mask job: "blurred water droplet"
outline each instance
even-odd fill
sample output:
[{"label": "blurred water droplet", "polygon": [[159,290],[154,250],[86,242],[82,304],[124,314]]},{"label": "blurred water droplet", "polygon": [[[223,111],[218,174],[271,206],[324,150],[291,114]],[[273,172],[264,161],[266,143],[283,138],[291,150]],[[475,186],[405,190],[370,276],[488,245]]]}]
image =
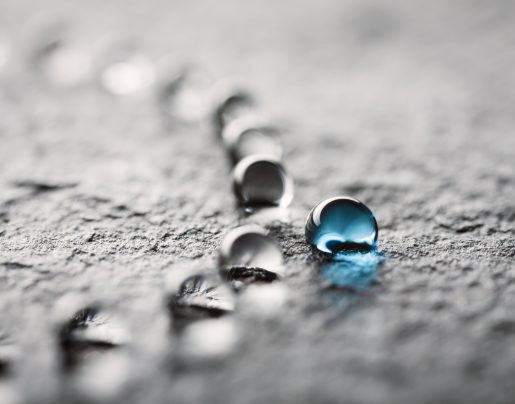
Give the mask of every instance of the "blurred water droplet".
[{"label": "blurred water droplet", "polygon": [[342,254],[338,254],[335,261],[325,264],[321,270],[321,275],[328,285],[341,288],[346,288],[358,291],[362,291],[366,289],[373,283],[377,276],[377,270],[381,260],[380,256],[376,251],[371,251],[366,253],[356,252]]},{"label": "blurred water droplet", "polygon": [[235,164],[245,157],[256,154],[267,155],[279,160],[282,156],[282,147],[279,138],[279,130],[275,127],[267,122],[264,118],[254,115],[248,114],[232,120],[225,128],[222,134],[223,140]]},{"label": "blurred water droplet", "polygon": [[39,44],[33,56],[34,64],[47,81],[55,85],[65,87],[73,87],[84,83],[91,78],[92,58],[90,51],[86,47],[60,36],[45,38],[45,41]]},{"label": "blurred water droplet", "polygon": [[212,318],[217,318],[232,312],[235,306],[235,300],[232,291],[215,277],[210,275],[198,274],[189,277],[183,281],[176,294],[171,297],[169,304],[169,309],[173,317],[175,329],[180,329],[190,322],[201,319]]},{"label": "blurred water droplet", "polygon": [[291,203],[293,196],[293,182],[281,163],[272,157],[264,155],[252,155],[241,160],[235,167],[233,171],[233,189],[241,205],[248,208],[254,208],[270,206],[275,206],[286,207]]},{"label": "blurred water droplet", "polygon": [[167,80],[163,85],[159,95],[159,99],[160,107],[166,115],[174,119],[185,122],[196,122],[207,116],[209,104],[207,100],[211,78],[206,72],[197,68],[189,68],[172,78]]},{"label": "blurred water droplet", "polygon": [[129,335],[127,330],[118,318],[96,306],[92,306],[83,309],[75,313],[61,328],[59,332],[59,343],[62,350],[64,366],[70,368],[74,367],[90,357],[97,356],[101,353],[117,347],[128,342]]},{"label": "blurred water droplet", "polygon": [[0,69],[5,65],[6,65],[8,59],[9,53],[9,47],[8,43],[5,39],[0,36]]},{"label": "blurred water droplet", "polygon": [[280,316],[289,299],[289,291],[286,286],[280,283],[275,283],[269,284],[250,285],[243,293],[240,298],[239,305],[244,313],[248,313],[253,316],[264,318],[270,318]]},{"label": "blurred water droplet", "polygon": [[239,332],[232,318],[204,320],[190,325],[186,328],[181,340],[181,356],[190,361],[223,359],[233,351],[239,340]]},{"label": "blurred water droplet", "polygon": [[282,251],[278,245],[272,238],[267,235],[265,230],[258,226],[250,225],[246,225],[232,230],[225,236],[221,244],[219,254],[219,266],[222,277],[231,283],[234,288],[237,289],[246,284],[258,282],[268,283],[277,279],[283,272],[283,265],[284,261]]},{"label": "blurred water droplet", "polygon": [[140,92],[147,89],[154,83],[156,74],[154,64],[151,59],[144,54],[136,43],[130,40],[123,40],[116,39],[107,41],[100,65],[99,78],[101,86],[108,92],[114,95],[121,96],[125,96]]},{"label": "blurred water droplet", "polygon": [[231,80],[221,80],[213,85],[211,90],[212,118],[217,134],[221,135],[223,130],[230,122],[253,111],[255,107],[256,102],[252,94]]},{"label": "blurred water droplet", "polygon": [[370,209],[358,200],[344,196],[340,196],[325,200],[314,207],[308,216],[305,228],[305,234],[306,242],[314,246],[321,252],[331,254],[337,254],[341,252],[356,250],[361,251],[368,251],[375,248],[378,236],[378,228],[377,223]]}]

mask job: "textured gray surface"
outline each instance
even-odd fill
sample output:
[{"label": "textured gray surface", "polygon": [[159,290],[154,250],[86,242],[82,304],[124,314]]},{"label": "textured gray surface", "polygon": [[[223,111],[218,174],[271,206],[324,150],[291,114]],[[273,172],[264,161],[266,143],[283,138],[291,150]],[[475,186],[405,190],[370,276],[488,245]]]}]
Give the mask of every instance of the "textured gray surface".
[{"label": "textured gray surface", "polygon": [[[515,133],[515,4],[511,1],[348,1],[157,2],[49,1],[42,4],[17,0],[0,2],[2,31],[12,39],[11,60],[0,72],[0,332],[13,341],[19,354],[0,354],[12,358],[12,373],[0,377],[0,402],[79,402],[79,398],[118,402],[321,403],[428,403],[432,402],[511,403],[515,401]],[[289,129],[284,137],[285,161],[296,183],[296,196],[285,221],[264,221],[287,255],[289,303],[274,319],[258,319],[241,303],[234,317],[242,335],[237,349],[224,363],[178,367],[177,338],[168,334],[164,301],[166,276],[185,267],[216,271],[216,250],[225,231],[243,222],[235,208],[228,178],[228,162],[208,126],[164,126],[152,96],[127,99],[109,97],[92,84],[71,91],[46,85],[23,64],[28,40],[23,25],[37,12],[55,13],[75,25],[78,37],[94,45],[112,30],[139,38],[153,58],[169,53],[179,66],[192,60],[219,76],[237,75],[259,95],[262,106]],[[303,220],[316,201],[341,193],[360,198],[375,212],[380,228],[379,248],[385,258],[373,287],[361,293],[325,288],[303,239]],[[124,319],[134,338],[125,358],[106,362],[92,373],[89,389],[59,369],[55,330],[61,312],[56,302],[68,293],[105,301]]]}]

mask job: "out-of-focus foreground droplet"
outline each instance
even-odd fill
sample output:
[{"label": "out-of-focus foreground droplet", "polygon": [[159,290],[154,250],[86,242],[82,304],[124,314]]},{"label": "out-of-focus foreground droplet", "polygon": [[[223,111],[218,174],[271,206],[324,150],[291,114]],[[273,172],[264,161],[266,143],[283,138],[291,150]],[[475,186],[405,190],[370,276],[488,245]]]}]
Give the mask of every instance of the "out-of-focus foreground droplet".
[{"label": "out-of-focus foreground droplet", "polygon": [[280,161],[272,157],[265,155],[251,155],[241,160],[235,167],[233,171],[233,189],[237,198],[242,206],[250,208],[272,206],[286,207],[291,203],[293,196],[293,182]]},{"label": "out-of-focus foreground droplet", "polygon": [[306,242],[314,246],[320,251],[324,253],[333,254],[345,253],[347,251],[368,251],[375,248],[378,237],[378,226],[375,218],[370,209],[358,200],[344,196],[333,197],[320,203],[312,209],[307,218],[305,229],[305,234]]},{"label": "out-of-focus foreground droplet", "polygon": [[224,238],[221,244],[219,254],[219,265],[221,276],[232,284],[235,289],[245,284],[254,283],[267,283],[276,280],[279,276],[283,274],[283,269],[284,260],[282,251],[278,244],[271,237],[267,235],[265,230],[258,226],[252,225],[247,225],[231,230]]}]

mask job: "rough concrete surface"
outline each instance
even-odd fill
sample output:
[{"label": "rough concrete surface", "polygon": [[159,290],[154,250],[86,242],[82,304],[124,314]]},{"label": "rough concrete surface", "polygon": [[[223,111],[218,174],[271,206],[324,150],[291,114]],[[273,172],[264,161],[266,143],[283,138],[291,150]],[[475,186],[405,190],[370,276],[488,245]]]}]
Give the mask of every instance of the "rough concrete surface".
[{"label": "rough concrete surface", "polygon": [[[247,403],[515,403],[515,36],[515,5],[514,1],[334,1],[98,1],[4,1],[0,1],[0,36],[10,43],[9,59],[0,72],[0,402]],[[284,127],[285,163],[295,182],[295,197],[290,209],[281,217],[240,216],[230,188],[228,159],[207,121],[192,125],[164,123],[152,93],[122,99],[105,94],[94,81],[69,90],[47,84],[28,64],[32,40],[26,24],[39,13],[53,14],[71,24],[76,37],[95,48],[111,30],[138,39],[154,61],[167,54],[178,67],[192,62],[209,70],[214,77],[236,76],[257,94],[262,108]],[[224,233],[239,224],[258,221],[280,241],[287,260],[287,274],[281,282],[288,290],[288,302],[273,317],[256,316],[240,294],[233,317],[241,338],[223,361],[189,363],[181,353],[180,336],[169,332],[166,277],[185,268],[216,273],[217,248]],[[308,210],[321,199],[339,194],[351,195],[365,202],[376,215],[380,228],[378,249],[384,257],[374,284],[362,292],[328,287],[320,275],[320,264],[304,243],[303,226]],[[131,334],[130,342],[112,357],[93,359],[91,366],[78,375],[61,369],[56,328],[75,300],[101,302],[120,317]]]}]

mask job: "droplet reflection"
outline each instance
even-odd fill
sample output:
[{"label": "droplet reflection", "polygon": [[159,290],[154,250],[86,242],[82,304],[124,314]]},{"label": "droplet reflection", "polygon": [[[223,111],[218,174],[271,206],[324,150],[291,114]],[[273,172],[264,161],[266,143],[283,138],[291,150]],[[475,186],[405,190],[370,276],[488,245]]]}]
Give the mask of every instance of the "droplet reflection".
[{"label": "droplet reflection", "polygon": [[359,252],[343,253],[337,254],[332,262],[324,264],[321,270],[321,275],[326,282],[331,286],[341,288],[346,288],[357,291],[361,291],[365,290],[373,283],[377,276],[377,272],[381,259],[380,255],[375,251],[371,251],[366,253]]}]

